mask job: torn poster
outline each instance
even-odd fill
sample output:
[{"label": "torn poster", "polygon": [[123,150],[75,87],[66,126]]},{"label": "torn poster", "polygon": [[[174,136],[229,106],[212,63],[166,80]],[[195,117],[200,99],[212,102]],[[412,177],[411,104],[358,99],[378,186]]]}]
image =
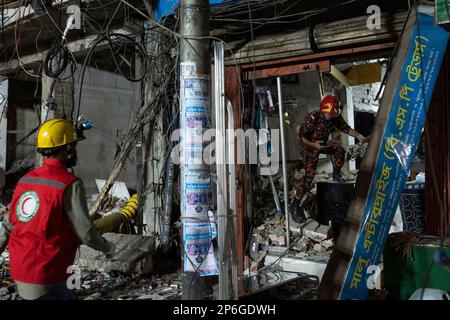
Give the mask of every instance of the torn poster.
[{"label": "torn poster", "polygon": [[217,256],[216,256],[212,240],[213,236],[214,228],[209,221],[204,223],[194,222],[185,222],[183,225],[183,236],[185,240],[184,250],[185,248],[184,270],[187,272],[196,272],[203,276],[217,275],[218,271]]}]

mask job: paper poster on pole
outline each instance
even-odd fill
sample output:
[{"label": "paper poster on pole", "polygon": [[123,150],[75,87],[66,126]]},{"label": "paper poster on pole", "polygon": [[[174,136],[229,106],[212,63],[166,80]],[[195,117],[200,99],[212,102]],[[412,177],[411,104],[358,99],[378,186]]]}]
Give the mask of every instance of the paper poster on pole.
[{"label": "paper poster on pole", "polygon": [[192,62],[185,62],[180,65],[180,92],[182,140],[181,147],[182,170],[181,177],[182,185],[181,204],[183,224],[184,272],[195,272],[202,276],[218,274],[218,266],[212,239],[215,233],[207,212],[212,209],[212,187],[209,169],[203,158],[203,152],[205,148],[204,133],[210,126],[210,77],[198,74],[196,64]]},{"label": "paper poster on pole", "polygon": [[218,270],[217,259],[212,241],[212,237],[213,229],[209,221],[204,223],[193,222],[185,222],[183,226],[184,239],[185,239],[184,247],[185,251],[184,266],[184,270],[188,272],[196,272],[203,276],[218,275]]},{"label": "paper poster on pole", "polygon": [[209,90],[210,83],[209,78],[191,77],[182,79],[182,88],[183,92],[182,96],[184,104],[183,119],[185,124],[184,141],[184,146],[202,146],[204,142],[203,139],[203,135],[206,129],[210,127],[210,120],[208,116],[210,113],[210,88]]},{"label": "paper poster on pole", "polygon": [[188,173],[184,175],[185,186],[184,197],[184,206],[185,220],[190,218],[200,220],[208,220],[208,212],[212,204],[212,190],[211,181],[209,175],[205,174]]}]

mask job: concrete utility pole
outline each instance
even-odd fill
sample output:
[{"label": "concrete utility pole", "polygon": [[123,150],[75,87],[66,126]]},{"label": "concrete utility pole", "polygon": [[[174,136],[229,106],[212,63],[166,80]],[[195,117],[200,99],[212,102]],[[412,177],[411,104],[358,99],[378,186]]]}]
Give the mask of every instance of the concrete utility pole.
[{"label": "concrete utility pole", "polygon": [[211,299],[213,295],[212,285],[213,281],[217,281],[217,277],[207,276],[217,274],[217,267],[214,263],[214,258],[211,254],[212,244],[210,237],[210,229],[208,211],[212,204],[212,186],[210,176],[210,166],[206,165],[203,156],[204,148],[202,138],[203,132],[211,126],[210,62],[210,41],[206,38],[209,34],[209,0],[180,0],[180,32],[183,38],[180,43],[180,110],[181,146],[181,210],[183,225],[183,241],[184,257],[183,266],[184,270],[182,300],[198,300]]}]

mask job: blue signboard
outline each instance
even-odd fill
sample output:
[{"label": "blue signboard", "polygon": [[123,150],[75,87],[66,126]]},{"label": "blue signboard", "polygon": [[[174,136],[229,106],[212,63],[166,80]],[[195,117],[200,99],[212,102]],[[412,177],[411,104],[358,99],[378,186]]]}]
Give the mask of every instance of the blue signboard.
[{"label": "blue signboard", "polygon": [[418,20],[412,32],[409,48],[395,92],[392,109],[388,117],[384,134],[370,187],[362,221],[357,238],[353,256],[348,269],[343,287],[340,294],[340,299],[366,299],[368,294],[367,280],[368,276],[367,268],[378,265],[383,252],[384,246],[403,190],[424,124],[433,91],[447,46],[449,33],[442,28],[434,25],[432,17],[424,14],[418,14]]},{"label": "blue signboard", "polygon": [[[163,17],[174,14],[174,10],[179,4],[180,0],[159,0],[157,8],[155,14],[155,20],[158,21]],[[210,5],[220,4],[226,2],[234,2],[236,1],[228,0],[211,0],[209,1]]]}]

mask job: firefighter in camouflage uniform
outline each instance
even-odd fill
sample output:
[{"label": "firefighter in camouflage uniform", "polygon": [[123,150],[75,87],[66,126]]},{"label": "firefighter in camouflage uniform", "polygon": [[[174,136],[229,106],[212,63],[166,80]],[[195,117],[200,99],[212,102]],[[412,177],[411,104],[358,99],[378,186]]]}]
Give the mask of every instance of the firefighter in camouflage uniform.
[{"label": "firefighter in camouflage uniform", "polygon": [[309,113],[306,117],[304,123],[301,127],[299,133],[299,138],[304,161],[305,171],[305,175],[301,180],[300,185],[293,200],[290,205],[290,214],[295,222],[300,223],[305,221],[301,208],[302,204],[306,198],[307,193],[311,190],[313,180],[315,176],[320,153],[331,155],[333,167],[333,180],[337,182],[343,182],[344,180],[341,175],[341,169],[345,162],[346,151],[339,142],[328,138],[336,129],[344,133],[356,138],[363,143],[369,140],[365,137],[350,127],[343,118],[341,114],[342,107],[336,96],[325,96],[321,102],[320,109]]}]

